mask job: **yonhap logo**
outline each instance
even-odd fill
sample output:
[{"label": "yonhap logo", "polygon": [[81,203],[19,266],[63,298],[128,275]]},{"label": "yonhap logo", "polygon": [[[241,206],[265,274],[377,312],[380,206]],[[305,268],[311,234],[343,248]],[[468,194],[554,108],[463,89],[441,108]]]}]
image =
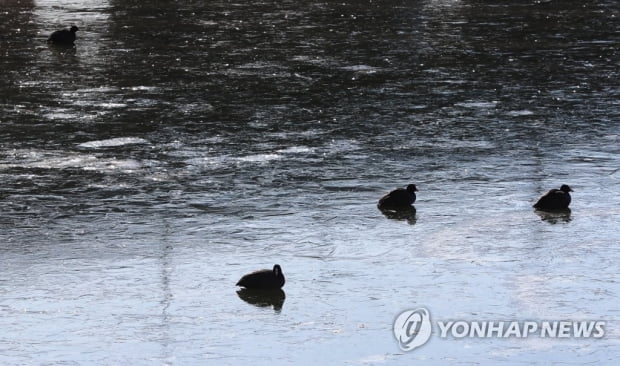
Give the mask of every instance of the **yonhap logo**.
[{"label": "yonhap logo", "polygon": [[[605,321],[575,321],[565,320],[519,321],[514,320],[508,321],[483,320],[479,321],[452,320],[448,321],[437,320],[435,325],[439,331],[438,337],[443,339],[450,338],[454,339],[465,338],[525,338],[529,337],[552,338],[589,338],[599,339],[605,336]],[[414,310],[407,310],[398,315],[395,320],[393,326],[394,335],[401,350],[409,352],[423,345],[430,339],[433,329],[428,308],[419,308]]]},{"label": "yonhap logo", "polygon": [[410,351],[421,346],[427,342],[431,336],[432,330],[430,315],[427,309],[423,308],[412,310],[408,310],[402,313],[395,319],[393,327],[394,335],[398,341],[401,350],[406,351]]}]

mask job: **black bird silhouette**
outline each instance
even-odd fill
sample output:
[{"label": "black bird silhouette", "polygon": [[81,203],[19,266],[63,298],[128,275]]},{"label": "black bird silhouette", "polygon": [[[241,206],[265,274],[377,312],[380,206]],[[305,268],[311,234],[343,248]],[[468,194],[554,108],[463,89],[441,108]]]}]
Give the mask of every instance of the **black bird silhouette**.
[{"label": "black bird silhouette", "polygon": [[564,184],[558,189],[552,189],[540,198],[533,206],[535,208],[541,210],[563,210],[567,209],[571,201],[571,197],[569,193],[573,191],[568,185]]},{"label": "black bird silhouette", "polygon": [[280,265],[276,264],[272,270],[266,269],[256,271],[245,275],[237,282],[237,286],[245,287],[247,289],[257,289],[268,290],[279,289],[284,286],[285,280]]},{"label": "black bird silhouette", "polygon": [[51,34],[47,41],[49,43],[60,45],[73,45],[76,38],[76,32],[79,30],[77,26],[73,25],[69,30],[65,29],[56,31]]},{"label": "black bird silhouette", "polygon": [[379,209],[392,209],[405,208],[411,206],[415,202],[416,198],[415,192],[418,191],[415,184],[409,184],[406,189],[400,188],[394,190],[390,192],[384,196],[380,199],[377,205]]}]

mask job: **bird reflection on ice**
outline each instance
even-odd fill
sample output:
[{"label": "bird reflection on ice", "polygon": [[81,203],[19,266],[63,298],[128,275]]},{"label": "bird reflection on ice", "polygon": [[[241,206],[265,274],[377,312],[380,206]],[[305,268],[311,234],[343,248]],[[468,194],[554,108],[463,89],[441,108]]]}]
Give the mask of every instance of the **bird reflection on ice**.
[{"label": "bird reflection on ice", "polygon": [[273,307],[274,311],[279,313],[283,306],[285,299],[285,293],[282,289],[272,290],[259,290],[245,289],[241,289],[236,292],[240,299],[241,299],[249,304],[259,307]]}]

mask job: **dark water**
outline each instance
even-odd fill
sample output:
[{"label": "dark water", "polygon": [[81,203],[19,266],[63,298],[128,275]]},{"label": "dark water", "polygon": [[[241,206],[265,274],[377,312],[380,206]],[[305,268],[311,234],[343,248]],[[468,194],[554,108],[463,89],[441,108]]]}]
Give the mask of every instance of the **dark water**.
[{"label": "dark water", "polygon": [[[0,364],[311,364],[449,364],[614,364],[619,358],[618,304],[620,137],[619,27],[620,5],[617,1],[257,1],[0,1]],[[527,320],[534,319],[605,319],[608,330],[604,339],[434,339],[411,354],[400,351],[392,334],[392,321],[401,311],[425,305],[437,319]],[[234,284],[243,273],[280,263],[287,278],[285,296],[259,300],[235,292]],[[387,190],[415,182],[420,190],[415,215],[396,219],[385,217],[374,205]],[[539,194],[564,182],[575,189],[569,215],[537,215],[530,206]],[[45,41],[50,32],[72,24],[80,26],[75,48],[49,47]]]}]

